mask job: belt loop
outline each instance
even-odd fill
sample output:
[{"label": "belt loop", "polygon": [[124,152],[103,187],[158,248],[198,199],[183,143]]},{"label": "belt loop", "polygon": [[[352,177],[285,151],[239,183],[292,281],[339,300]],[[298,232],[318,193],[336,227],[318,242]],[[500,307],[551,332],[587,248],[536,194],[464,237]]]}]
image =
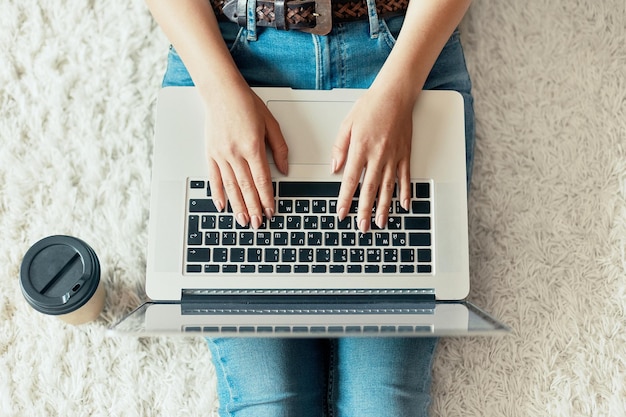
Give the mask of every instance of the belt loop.
[{"label": "belt loop", "polygon": [[370,26],[370,36],[372,40],[378,38],[379,30],[380,30],[379,21],[376,5],[376,0],[366,0],[368,11],[368,15]]},{"label": "belt loop", "polygon": [[240,2],[246,2],[247,31],[247,41],[257,41],[257,34],[256,27],[257,29],[256,20],[256,0],[241,0],[237,0]]},{"label": "belt loop", "polygon": [[281,30],[287,30],[286,23],[286,19],[285,0],[274,0],[274,7],[275,21],[276,29]]}]

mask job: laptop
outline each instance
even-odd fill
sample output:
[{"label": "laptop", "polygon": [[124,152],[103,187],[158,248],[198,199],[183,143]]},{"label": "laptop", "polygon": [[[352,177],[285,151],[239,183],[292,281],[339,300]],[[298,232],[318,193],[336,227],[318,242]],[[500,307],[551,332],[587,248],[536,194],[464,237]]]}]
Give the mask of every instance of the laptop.
[{"label": "laptop", "polygon": [[331,149],[340,124],[364,90],[342,89],[319,91],[269,87],[253,88],[277,119],[289,148],[289,175],[283,177],[270,159],[277,213],[256,229],[238,226],[230,207],[218,213],[211,199],[204,140],[205,123],[201,98],[194,87],[166,87],[159,92],[155,128],[145,290],[149,300],[112,327],[112,331],[140,335],[198,335],[214,337],[335,337],[400,336],[405,337],[504,334],[510,329],[466,300],[470,287],[463,99],[459,93],[450,91],[423,91],[415,107],[411,161],[412,194],[410,211],[403,210],[394,195],[386,228],[378,229],[373,222],[369,233],[360,233],[356,225],[358,189],[348,216],[342,221],[337,220],[336,201],[342,173],[330,174]]}]

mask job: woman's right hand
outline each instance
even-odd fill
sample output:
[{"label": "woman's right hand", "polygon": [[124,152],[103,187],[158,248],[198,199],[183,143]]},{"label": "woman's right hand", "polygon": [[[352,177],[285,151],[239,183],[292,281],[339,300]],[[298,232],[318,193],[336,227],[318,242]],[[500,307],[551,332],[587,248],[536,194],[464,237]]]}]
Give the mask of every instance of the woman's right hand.
[{"label": "woman's right hand", "polygon": [[226,207],[226,196],[231,205],[237,222],[243,226],[250,224],[252,228],[260,227],[264,215],[269,220],[275,212],[275,203],[270,170],[266,153],[266,142],[269,147],[278,170],[286,176],[288,169],[288,148],[278,123],[264,103],[248,86],[213,94],[210,100],[205,100],[206,120],[205,136],[212,198],[219,211]]}]

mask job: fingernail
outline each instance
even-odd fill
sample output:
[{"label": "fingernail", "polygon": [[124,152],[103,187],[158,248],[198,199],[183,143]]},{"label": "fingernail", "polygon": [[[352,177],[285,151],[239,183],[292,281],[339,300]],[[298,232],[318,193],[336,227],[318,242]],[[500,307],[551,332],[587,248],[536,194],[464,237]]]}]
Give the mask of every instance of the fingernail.
[{"label": "fingernail", "polygon": [[336,172],[336,168],[337,164],[336,160],[333,158],[331,161],[331,174],[334,174]]},{"label": "fingernail", "polygon": [[346,216],[347,212],[347,209],[343,207],[339,209],[338,210],[338,217],[340,221],[344,220]]},{"label": "fingernail", "polygon": [[215,206],[218,211],[218,212],[222,212],[224,208],[224,206],[221,200],[215,200],[214,203]]},{"label": "fingernail", "polygon": [[359,222],[359,229],[362,233],[366,233],[368,231],[368,227],[369,223],[367,220],[368,219],[361,219]]},{"label": "fingernail", "polygon": [[248,219],[246,214],[242,213],[238,213],[236,216],[237,222],[242,226],[246,226],[248,223]]},{"label": "fingernail", "polygon": [[270,220],[273,217],[274,213],[274,209],[268,207],[264,210],[266,219]]},{"label": "fingernail", "polygon": [[376,217],[376,224],[380,229],[384,229],[386,224],[386,223],[384,215],[381,214]]},{"label": "fingernail", "polygon": [[408,199],[404,199],[402,203],[402,206],[404,210],[408,211],[410,207],[410,200]]},{"label": "fingernail", "polygon": [[251,225],[253,229],[258,229],[260,226],[262,222],[260,217],[256,215],[252,215],[251,218]]}]

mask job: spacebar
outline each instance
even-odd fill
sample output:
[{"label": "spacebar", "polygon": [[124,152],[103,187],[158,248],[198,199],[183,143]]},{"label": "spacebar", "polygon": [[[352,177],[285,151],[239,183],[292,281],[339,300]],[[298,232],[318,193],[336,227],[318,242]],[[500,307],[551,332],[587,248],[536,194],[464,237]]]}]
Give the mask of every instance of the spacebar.
[{"label": "spacebar", "polygon": [[341,182],[279,182],[278,197],[338,197]]}]

